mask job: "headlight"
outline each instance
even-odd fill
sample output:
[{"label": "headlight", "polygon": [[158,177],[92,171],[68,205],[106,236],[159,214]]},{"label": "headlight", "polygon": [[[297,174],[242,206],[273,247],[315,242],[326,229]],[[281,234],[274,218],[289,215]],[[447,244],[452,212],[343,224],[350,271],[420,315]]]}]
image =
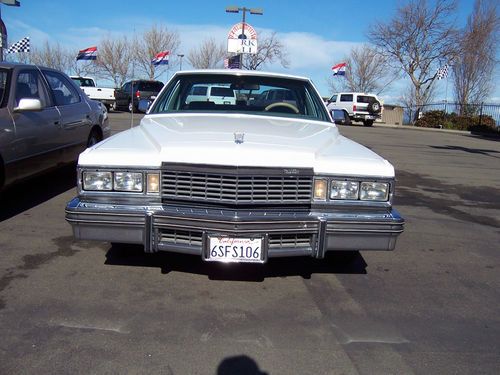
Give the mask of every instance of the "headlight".
[{"label": "headlight", "polygon": [[141,192],[143,189],[142,177],[142,173],[128,172],[114,172],[114,190],[120,191],[124,191]]},{"label": "headlight", "polygon": [[331,182],[330,195],[330,199],[340,199],[357,200],[358,198],[359,187],[359,183],[355,181],[342,181],[332,180]]},{"label": "headlight", "polygon": [[389,183],[371,182],[361,182],[360,200],[381,201],[387,201],[389,192]]},{"label": "headlight", "polygon": [[112,190],[112,176],[111,172],[101,172],[87,171],[83,173],[83,189],[86,190],[104,191],[108,191]]}]

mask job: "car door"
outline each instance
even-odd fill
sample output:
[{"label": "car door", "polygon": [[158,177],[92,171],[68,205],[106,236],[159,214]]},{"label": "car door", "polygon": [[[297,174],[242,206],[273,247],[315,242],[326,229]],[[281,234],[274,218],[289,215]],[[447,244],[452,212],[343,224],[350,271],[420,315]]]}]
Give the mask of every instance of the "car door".
[{"label": "car door", "polygon": [[[61,153],[59,149],[60,131],[60,113],[53,104],[44,80],[38,69],[32,68],[26,68],[18,71],[14,74],[9,103],[15,134],[10,143],[5,150],[7,167],[15,172],[15,178],[21,178],[55,166],[60,161]],[[20,100],[25,98],[40,99],[42,109],[34,111],[22,111],[16,110]]]},{"label": "car door", "polygon": [[116,105],[120,107],[127,107],[128,105],[129,94],[131,89],[131,83],[127,82],[118,90],[116,90],[115,95]]},{"label": "car door", "polygon": [[91,110],[82,94],[62,73],[50,70],[42,70],[43,73],[49,85],[51,94],[54,102],[60,113],[60,129],[59,146],[67,151],[66,155],[74,155],[79,151],[85,149],[92,125],[91,114]]}]

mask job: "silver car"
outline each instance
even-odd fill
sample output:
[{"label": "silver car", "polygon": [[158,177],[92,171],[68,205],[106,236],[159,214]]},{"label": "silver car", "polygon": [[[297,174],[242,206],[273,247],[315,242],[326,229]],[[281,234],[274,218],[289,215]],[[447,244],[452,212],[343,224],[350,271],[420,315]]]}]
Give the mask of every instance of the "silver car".
[{"label": "silver car", "polygon": [[0,190],[16,181],[64,164],[76,161],[80,152],[87,147],[96,143],[109,136],[110,132],[106,108],[100,103],[90,100],[68,76],[61,72],[53,69],[23,64],[1,62],[0,67]]}]

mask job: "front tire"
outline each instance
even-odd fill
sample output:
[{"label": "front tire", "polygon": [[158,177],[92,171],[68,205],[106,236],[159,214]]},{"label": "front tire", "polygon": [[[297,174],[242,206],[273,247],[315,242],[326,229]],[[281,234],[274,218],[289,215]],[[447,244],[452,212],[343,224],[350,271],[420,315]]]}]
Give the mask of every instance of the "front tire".
[{"label": "front tire", "polygon": [[372,120],[364,120],[363,122],[364,126],[369,127],[371,127],[372,126],[374,121]]},{"label": "front tire", "polygon": [[344,117],[345,119],[344,124],[347,125],[352,125],[352,123],[348,113],[345,110],[344,113]]},{"label": "front tire", "polygon": [[92,130],[88,138],[87,144],[87,148],[92,146],[96,144],[101,141],[101,137],[98,131],[94,129],[95,130]]}]

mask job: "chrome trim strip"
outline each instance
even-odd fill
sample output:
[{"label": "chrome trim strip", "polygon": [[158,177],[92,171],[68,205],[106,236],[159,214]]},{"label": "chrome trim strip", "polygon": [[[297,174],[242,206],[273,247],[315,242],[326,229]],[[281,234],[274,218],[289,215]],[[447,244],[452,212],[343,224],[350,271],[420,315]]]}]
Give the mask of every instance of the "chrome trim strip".
[{"label": "chrome trim strip", "polygon": [[326,241],[326,229],[327,223],[325,219],[324,218],[320,218],[318,232],[318,236],[316,250],[316,257],[321,259],[325,256],[327,242]]},{"label": "chrome trim strip", "polygon": [[157,239],[156,233],[153,227],[153,213],[151,212],[147,212],[145,218],[145,225],[144,242],[145,240],[144,246],[145,252],[150,253],[154,252],[154,248],[153,246],[157,243],[152,239],[154,235]]}]

